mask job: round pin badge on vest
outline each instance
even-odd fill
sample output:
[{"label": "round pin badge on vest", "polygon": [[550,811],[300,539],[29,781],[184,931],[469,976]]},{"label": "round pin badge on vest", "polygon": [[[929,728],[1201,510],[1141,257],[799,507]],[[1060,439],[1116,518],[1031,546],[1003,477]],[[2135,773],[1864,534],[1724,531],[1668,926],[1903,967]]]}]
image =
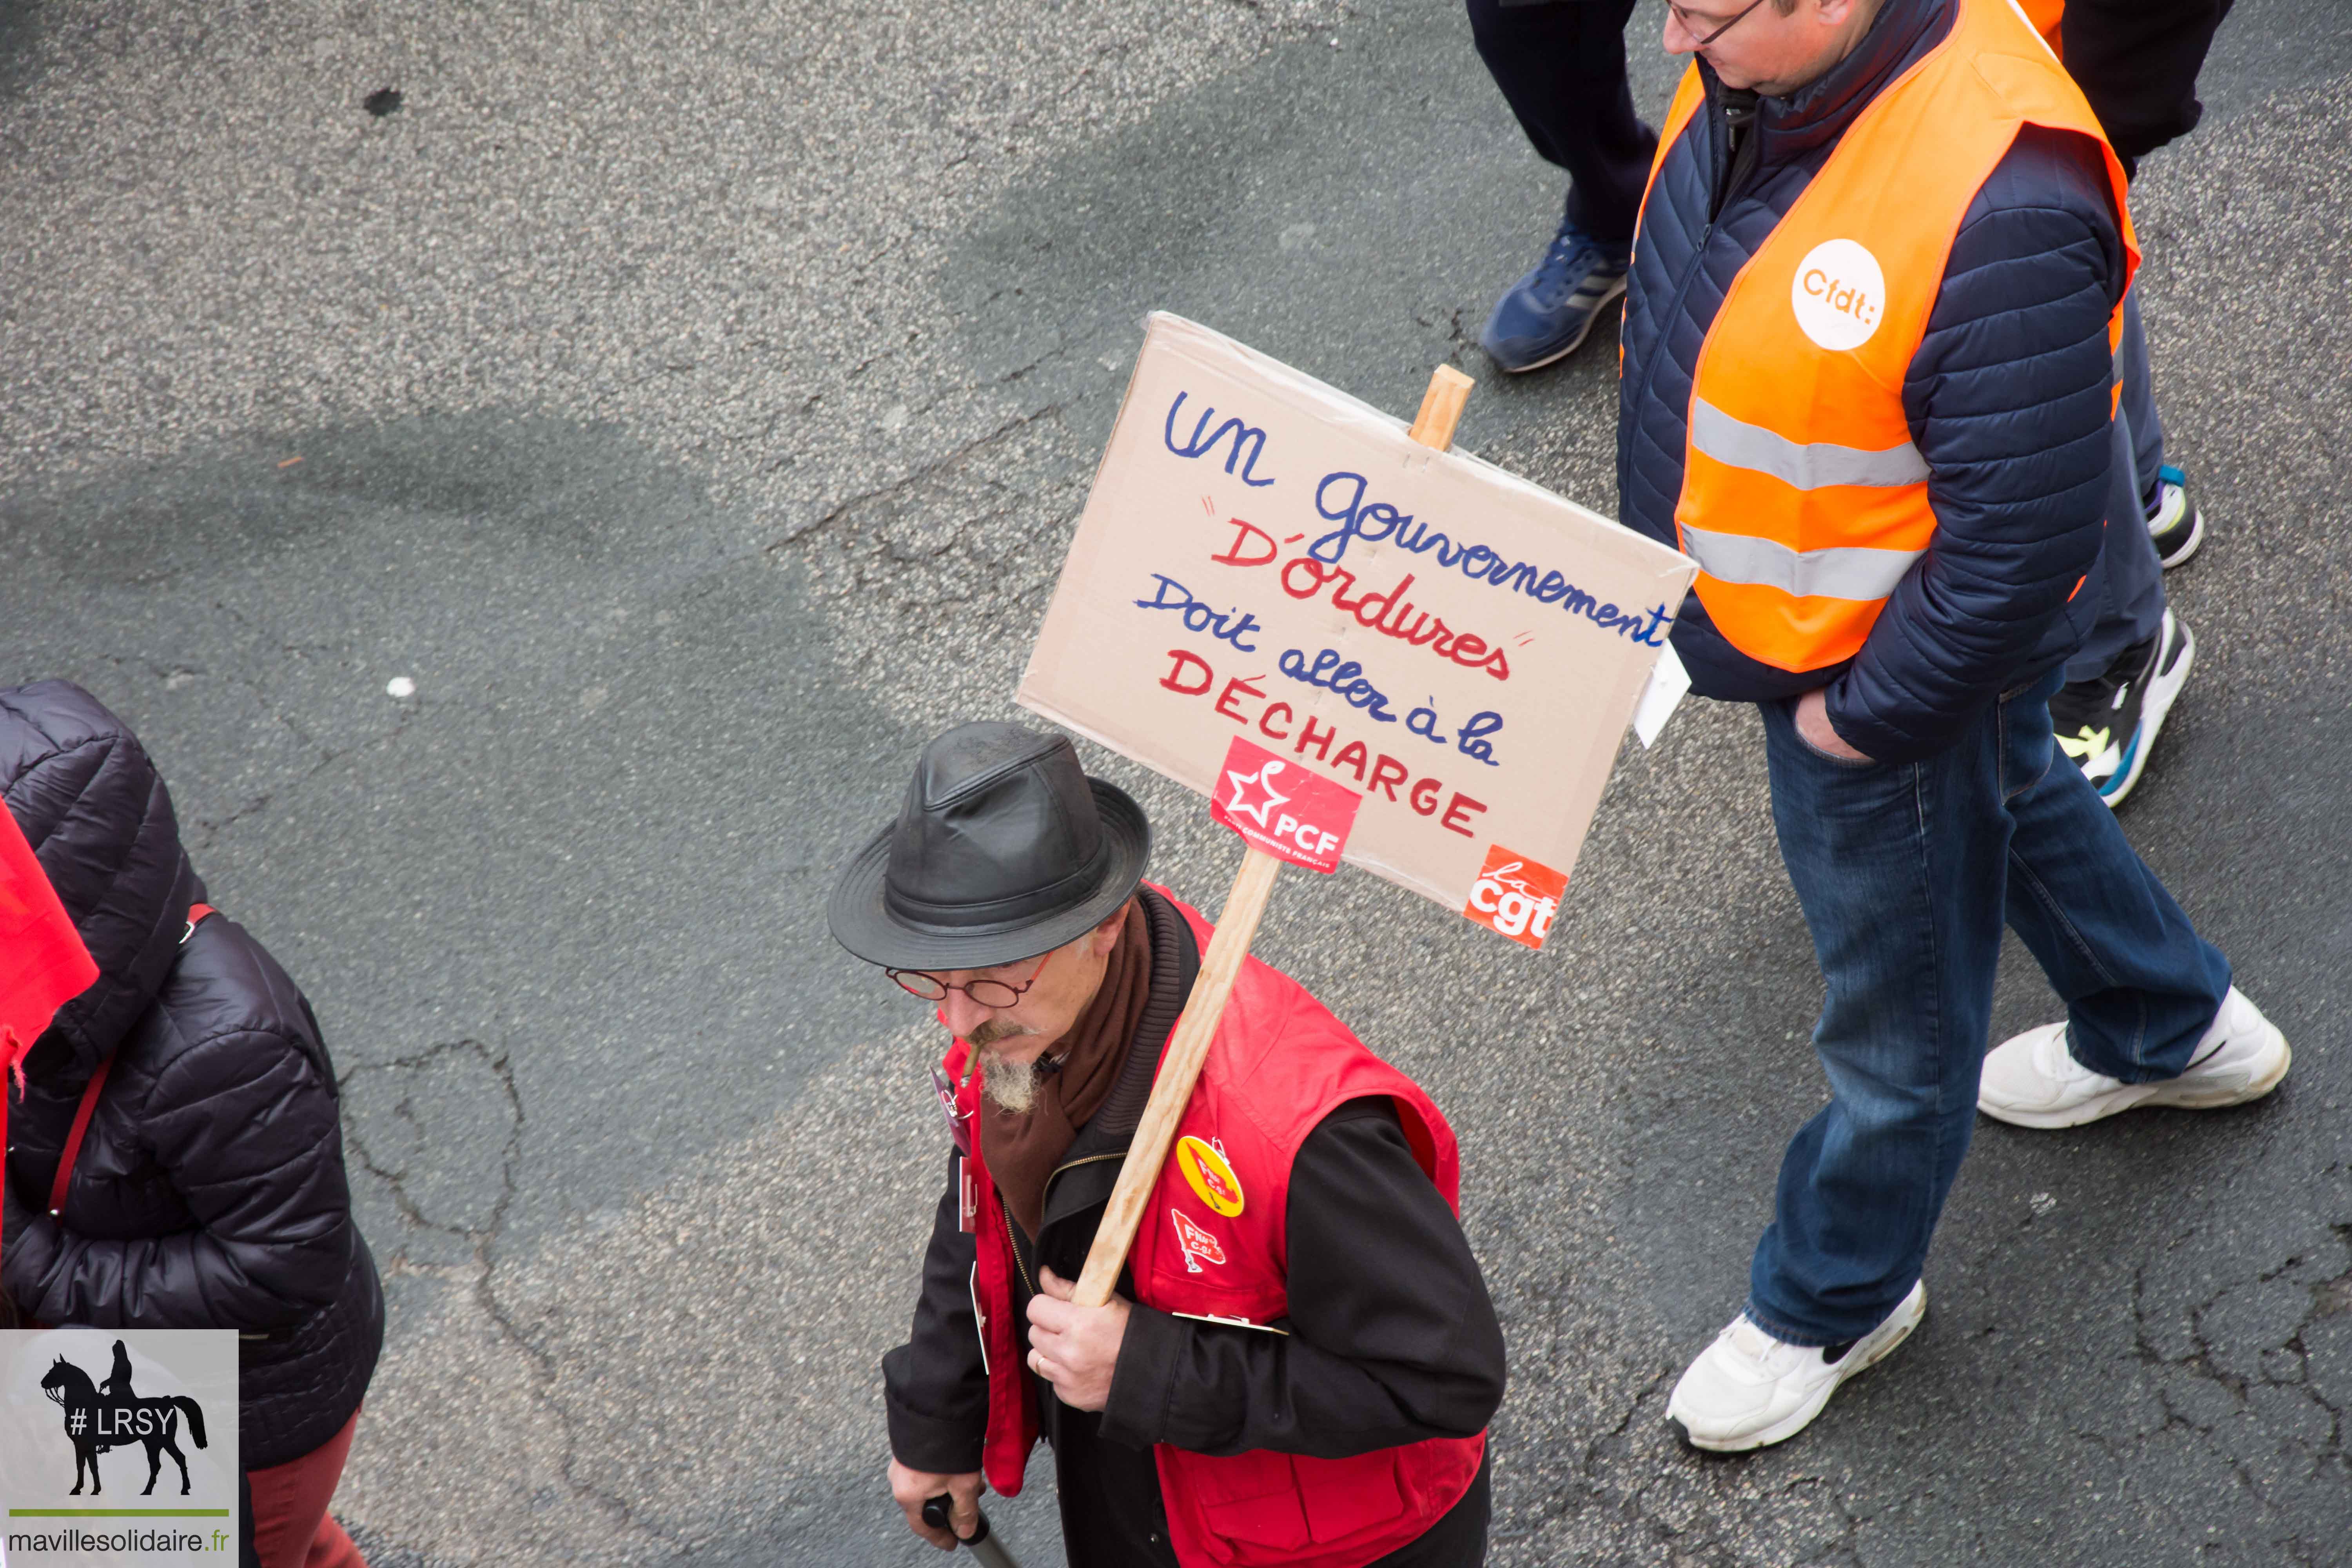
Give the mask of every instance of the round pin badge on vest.
[{"label": "round pin badge on vest", "polygon": [[1245,1205],[1245,1195],[1235,1173],[1222,1150],[1212,1142],[1189,1134],[1180,1139],[1175,1151],[1178,1166],[1194,1193],[1217,1214],[1227,1218],[1240,1215]]},{"label": "round pin badge on vest", "polygon": [[[974,1534],[969,1539],[959,1538],[959,1543],[972,1553],[985,1568],[1021,1568],[1017,1562],[1002,1543],[992,1536],[986,1516],[975,1510],[977,1523]],[[945,1493],[926,1500],[921,1510],[924,1522],[932,1528],[952,1531],[950,1521],[951,1499]]]},{"label": "round pin badge on vest", "polygon": [[1833,238],[1817,245],[1804,256],[1791,282],[1791,307],[1801,329],[1819,347],[1835,352],[1857,349],[1874,336],[1885,310],[1886,292],[1883,268],[1870,250],[1851,238]]}]

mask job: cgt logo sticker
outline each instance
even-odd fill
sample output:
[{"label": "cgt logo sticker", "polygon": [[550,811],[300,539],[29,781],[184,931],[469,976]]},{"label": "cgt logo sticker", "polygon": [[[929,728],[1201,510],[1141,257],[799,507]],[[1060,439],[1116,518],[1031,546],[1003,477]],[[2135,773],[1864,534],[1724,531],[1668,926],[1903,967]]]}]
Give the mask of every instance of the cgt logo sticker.
[{"label": "cgt logo sticker", "polygon": [[1564,896],[1567,875],[1517,855],[1499,845],[1492,845],[1462,912],[1467,918],[1531,949],[1542,948]]},{"label": "cgt logo sticker", "polygon": [[1288,862],[1327,874],[1336,871],[1362,796],[1236,736],[1231,744],[1211,795],[1211,815],[1254,846]]}]

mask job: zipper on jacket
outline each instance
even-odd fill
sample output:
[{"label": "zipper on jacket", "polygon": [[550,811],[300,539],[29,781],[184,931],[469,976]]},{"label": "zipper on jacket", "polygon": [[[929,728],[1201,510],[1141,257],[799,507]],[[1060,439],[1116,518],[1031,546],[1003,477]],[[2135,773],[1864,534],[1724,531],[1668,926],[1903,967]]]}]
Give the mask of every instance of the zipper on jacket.
[{"label": "zipper on jacket", "polygon": [[1710,229],[1738,189],[1743,177],[1760,166],[1760,98],[1752,89],[1723,89],[1718,105],[1715,94],[1708,94],[1709,113],[1720,106],[1727,156],[1720,174],[1710,178],[1710,207],[1708,218]]},{"label": "zipper on jacket", "polygon": [[1031,1296],[1038,1294],[1023,1258],[1017,1233],[1010,1219],[1009,1210],[1004,1207],[1000,1191],[1000,1223],[1003,1228],[1022,1288]]},{"label": "zipper on jacket", "polygon": [[1049,1201],[1053,1181],[1066,1172],[1089,1164],[1112,1160],[1124,1160],[1126,1150],[1084,1157],[1057,1165],[1048,1175],[1041,1200],[1041,1215],[1045,1203]]},{"label": "zipper on jacket", "polygon": [[[1017,1233],[1010,1218],[1009,1210],[1004,1205],[1000,1188],[999,1196],[1000,1223],[1003,1227],[1023,1288],[1032,1296],[1038,1293],[1024,1260]],[[1065,1172],[1088,1164],[1111,1160],[1124,1160],[1126,1150],[1085,1157],[1058,1165],[1049,1173],[1041,1202],[1041,1213],[1050,1195],[1053,1181]]]},{"label": "zipper on jacket", "polygon": [[[1738,191],[1729,187],[1728,175],[1721,205],[1711,204],[1709,214],[1691,258],[1676,285],[1665,312],[1658,317],[1660,342],[1653,345],[1639,392],[1642,402],[1647,403],[1653,389],[1666,325],[1678,319],[1692,283],[1703,269],[1706,248],[1722,211],[1727,208]],[[1703,109],[1713,129],[1718,105],[1717,86],[1709,82]],[[1717,176],[1712,166],[1706,174],[1711,195]],[[1760,126],[1751,123],[1748,132],[1750,137],[1760,135]],[[1694,364],[1694,390],[1696,385],[1696,368]],[[1760,105],[1757,115],[1760,121]],[[1671,512],[1668,521],[1675,521]]]}]

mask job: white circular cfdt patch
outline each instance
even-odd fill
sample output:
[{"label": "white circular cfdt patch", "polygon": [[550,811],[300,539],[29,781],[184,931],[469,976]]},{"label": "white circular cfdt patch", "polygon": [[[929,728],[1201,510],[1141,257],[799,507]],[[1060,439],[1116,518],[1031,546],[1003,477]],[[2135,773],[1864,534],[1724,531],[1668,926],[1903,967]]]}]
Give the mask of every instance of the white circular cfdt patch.
[{"label": "white circular cfdt patch", "polygon": [[1873,254],[1853,239],[1836,238],[1814,247],[1800,263],[1791,285],[1791,304],[1799,327],[1819,346],[1832,351],[1853,350],[1864,344],[1874,334],[1885,310],[1885,287],[1882,268]]}]

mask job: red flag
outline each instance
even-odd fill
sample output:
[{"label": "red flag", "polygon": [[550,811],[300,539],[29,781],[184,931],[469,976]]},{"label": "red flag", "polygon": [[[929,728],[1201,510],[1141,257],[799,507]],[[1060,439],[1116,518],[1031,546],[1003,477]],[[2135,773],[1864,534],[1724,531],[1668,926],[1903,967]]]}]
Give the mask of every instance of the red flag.
[{"label": "red flag", "polygon": [[12,815],[0,805],[0,1149],[5,1149],[7,1103],[20,1079],[20,1060],[47,1026],[57,1008],[95,982],[99,972]]}]

